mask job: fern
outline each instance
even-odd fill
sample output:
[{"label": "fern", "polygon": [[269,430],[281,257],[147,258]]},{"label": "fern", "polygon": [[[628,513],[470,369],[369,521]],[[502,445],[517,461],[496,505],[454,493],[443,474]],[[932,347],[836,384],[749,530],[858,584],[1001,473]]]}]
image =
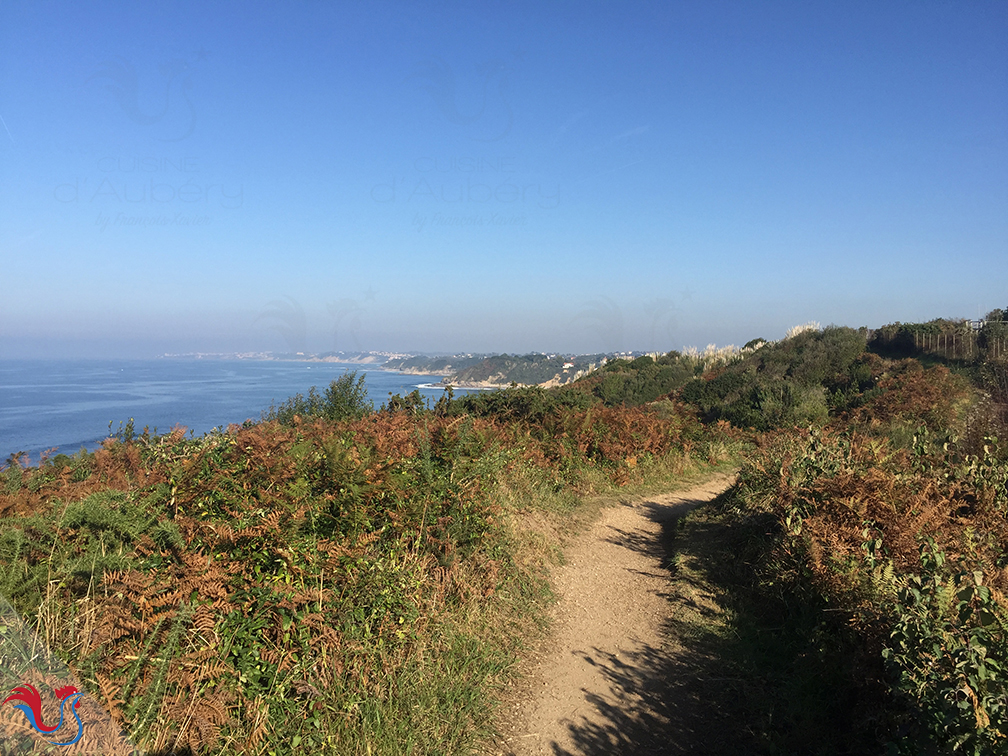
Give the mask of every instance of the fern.
[{"label": "fern", "polygon": [[[147,684],[143,694],[136,703],[131,706],[131,712],[134,718],[133,729],[135,734],[145,734],[156,718],[168,686],[167,682],[171,664],[179,654],[182,633],[192,615],[192,609],[187,605],[181,605],[176,613],[165,641],[159,648],[156,671],[151,682]],[[151,633],[151,639],[157,636],[157,631]],[[163,624],[163,619],[158,622],[158,629]]]}]

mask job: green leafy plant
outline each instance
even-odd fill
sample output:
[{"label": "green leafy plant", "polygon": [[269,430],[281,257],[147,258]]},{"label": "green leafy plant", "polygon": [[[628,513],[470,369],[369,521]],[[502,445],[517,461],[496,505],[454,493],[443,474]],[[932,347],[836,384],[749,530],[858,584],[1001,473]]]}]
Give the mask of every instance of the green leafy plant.
[{"label": "green leafy plant", "polygon": [[359,419],[374,409],[367,397],[367,390],[365,384],[365,374],[358,377],[355,371],[348,371],[338,378],[333,380],[322,394],[315,386],[310,387],[307,397],[299,393],[284,401],[279,407],[271,406],[263,415],[263,420],[276,421],[286,425],[293,425],[296,417],[300,422],[321,419],[331,422]]},{"label": "green leafy plant", "polygon": [[1008,640],[1001,607],[996,603],[979,570],[948,575],[945,555],[929,540],[921,549],[921,574],[908,576],[898,594],[895,625],[883,653],[900,692],[909,703],[911,731],[893,748],[897,753],[952,752],[983,756],[1003,753],[1008,744]]}]

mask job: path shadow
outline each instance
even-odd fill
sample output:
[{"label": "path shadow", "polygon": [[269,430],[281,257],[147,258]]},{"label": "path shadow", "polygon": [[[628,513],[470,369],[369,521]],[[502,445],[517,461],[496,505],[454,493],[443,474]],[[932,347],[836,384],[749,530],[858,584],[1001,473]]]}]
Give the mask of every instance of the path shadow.
[{"label": "path shadow", "polygon": [[[669,580],[669,590],[661,594],[669,604],[662,647],[645,646],[635,653],[615,655],[594,649],[584,659],[599,668],[610,684],[613,700],[587,693],[585,701],[599,713],[595,723],[583,719],[569,723],[570,751],[553,742],[553,756],[600,756],[678,754],[734,755],[796,753],[824,756],[878,753],[878,740],[848,736],[872,730],[870,722],[854,721],[872,715],[855,699],[878,682],[867,679],[861,687],[837,676],[838,663],[834,652],[815,647],[822,608],[796,599],[788,585],[764,585],[766,551],[779,530],[774,517],[752,513],[741,519],[718,514],[726,494],[711,503],[699,499],[667,504],[648,502],[641,505],[649,518],[662,526],[657,536],[612,529],[607,541],[659,559]],[[704,508],[682,521],[691,510],[705,504]]]}]

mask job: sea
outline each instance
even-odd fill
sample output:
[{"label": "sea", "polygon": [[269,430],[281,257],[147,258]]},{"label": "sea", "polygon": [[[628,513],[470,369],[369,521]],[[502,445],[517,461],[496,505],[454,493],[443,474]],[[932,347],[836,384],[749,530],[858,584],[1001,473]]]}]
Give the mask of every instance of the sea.
[{"label": "sea", "polygon": [[[151,432],[166,433],[179,424],[198,436],[212,430],[248,420],[258,421],[264,411],[297,393],[306,394],[312,385],[321,390],[349,370],[364,376],[368,397],[377,409],[393,394],[405,395],[417,389],[432,404],[443,395],[439,376],[419,376],[381,370],[370,365],[291,361],[160,358],[147,360],[0,360],[0,468],[11,453],[28,452],[30,464],[37,464],[43,452],[72,454],[84,448],[90,451],[100,446],[102,441],[132,419],[137,433],[147,427]],[[456,396],[467,391],[455,389]]]}]

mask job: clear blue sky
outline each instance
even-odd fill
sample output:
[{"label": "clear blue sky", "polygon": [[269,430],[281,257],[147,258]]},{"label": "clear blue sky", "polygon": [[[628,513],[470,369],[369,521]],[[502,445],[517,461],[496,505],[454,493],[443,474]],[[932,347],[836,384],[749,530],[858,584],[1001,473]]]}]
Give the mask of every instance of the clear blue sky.
[{"label": "clear blue sky", "polygon": [[976,314],[1008,305],[1008,8],[1005,2],[582,2],[570,3],[183,3],[3,2],[0,15],[0,356],[151,356],[169,352],[266,350],[557,351],[661,350],[780,337],[788,327],[811,320],[855,326]]}]

